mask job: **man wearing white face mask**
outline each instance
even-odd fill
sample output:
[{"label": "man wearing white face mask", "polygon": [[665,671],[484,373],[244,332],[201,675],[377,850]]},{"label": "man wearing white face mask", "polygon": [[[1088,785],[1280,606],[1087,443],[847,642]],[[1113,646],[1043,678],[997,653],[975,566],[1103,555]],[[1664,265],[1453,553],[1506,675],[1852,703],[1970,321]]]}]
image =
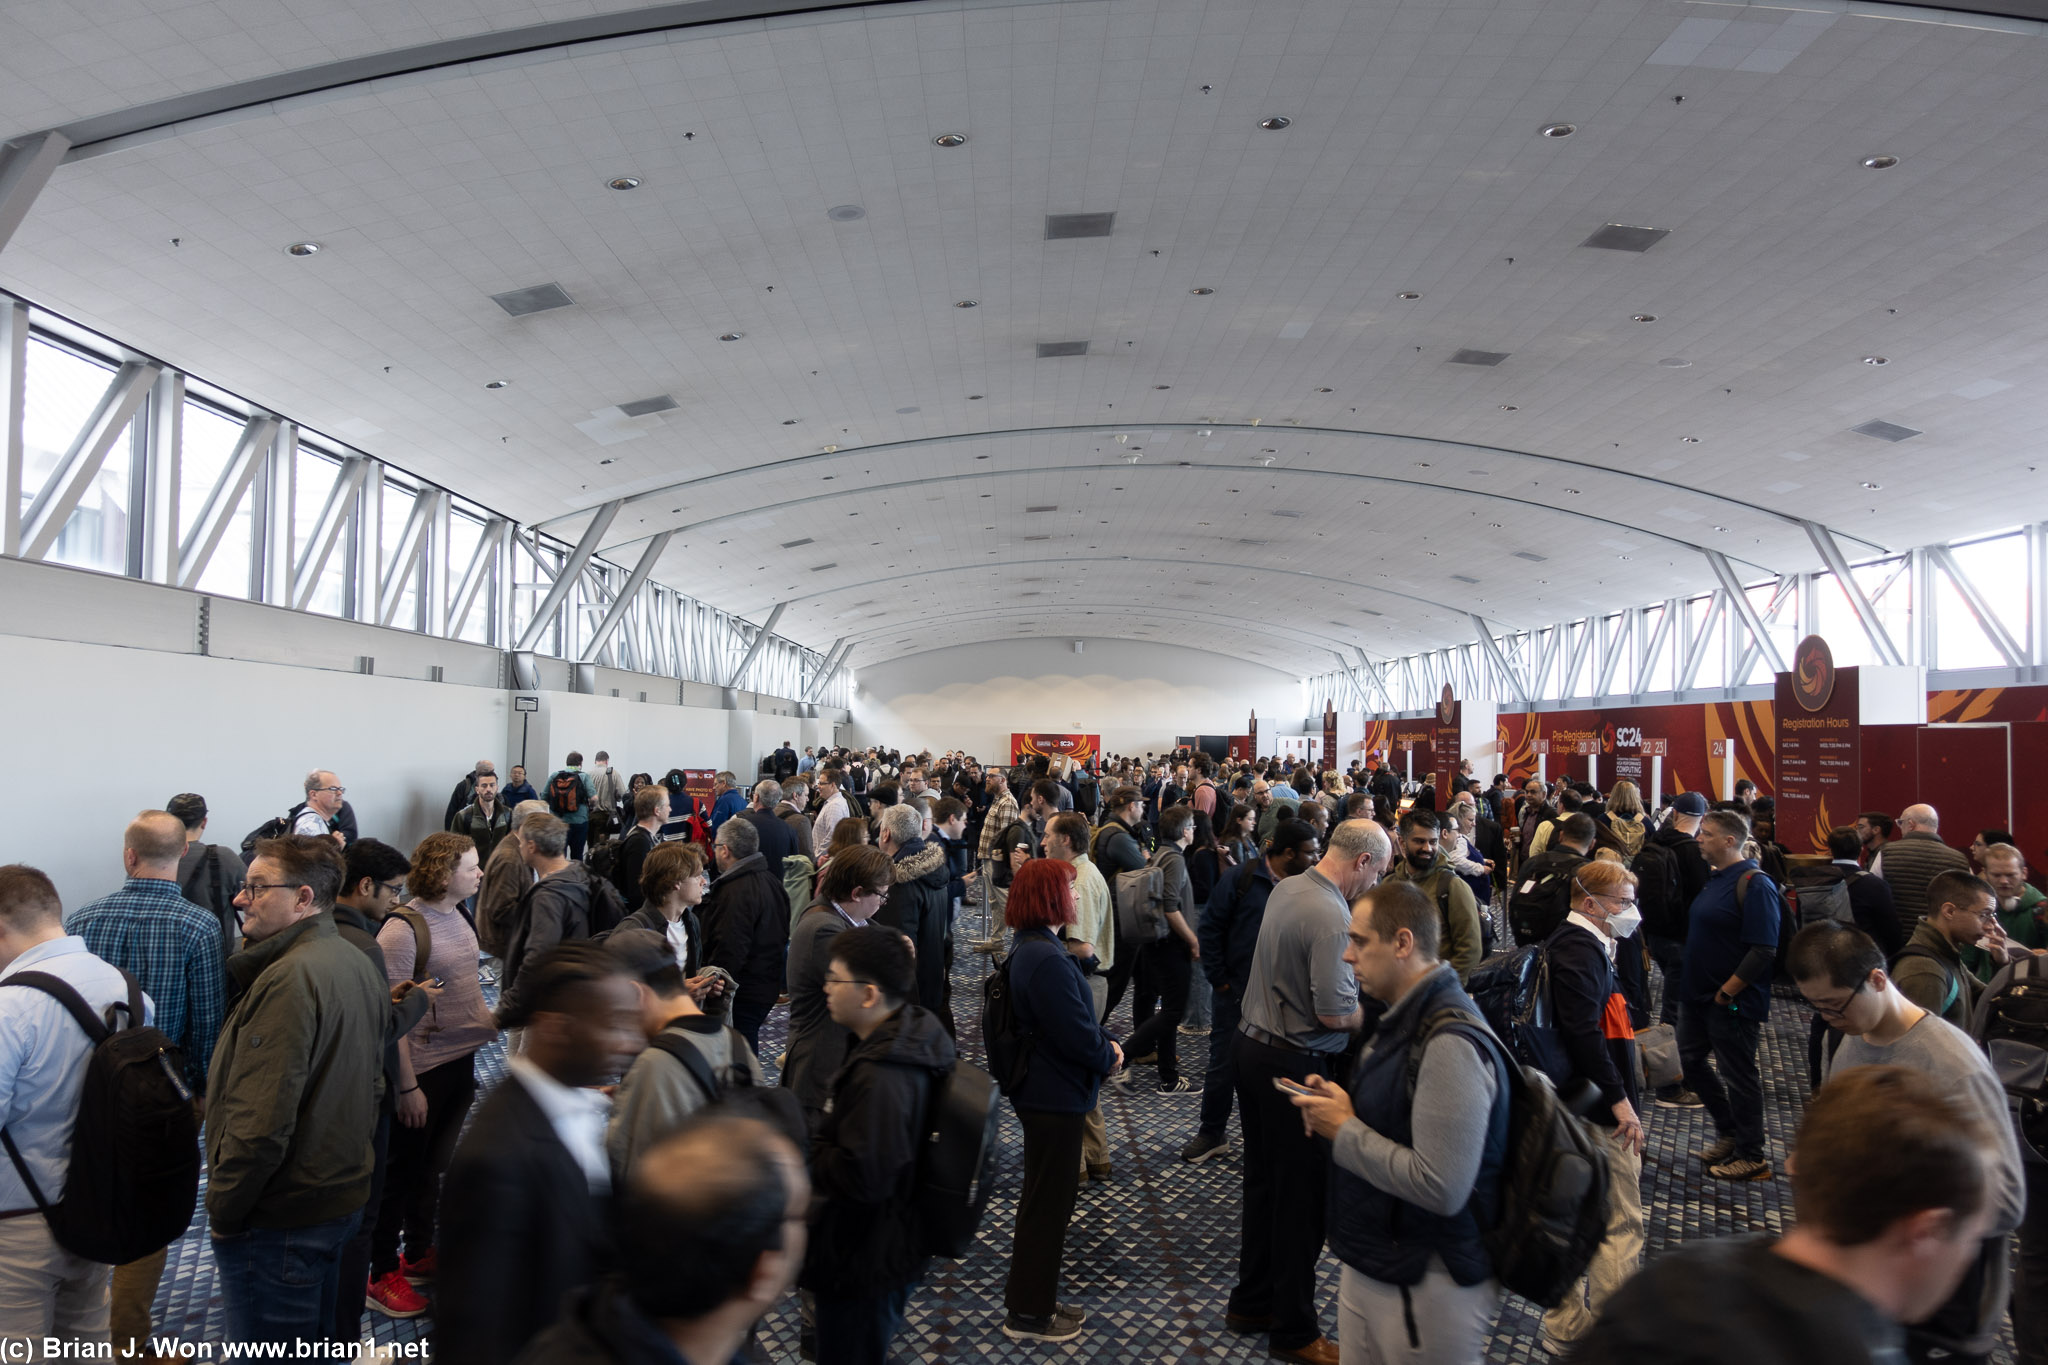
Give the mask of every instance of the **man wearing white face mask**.
[{"label": "man wearing white face mask", "polygon": [[1636,933],[1640,925],[1635,876],[1619,863],[1597,860],[1582,864],[1573,879],[1568,917],[1546,942],[1555,1024],[1572,1069],[1570,1078],[1558,1078],[1563,1092],[1585,1080],[1598,1089],[1601,1102],[1587,1116],[1601,1131],[1608,1145],[1611,1175],[1606,1235],[1580,1285],[1544,1315],[1541,1345],[1551,1355],[1561,1355],[1591,1328],[1607,1297],[1637,1271],[1645,1239],[1640,1185],[1643,1132],[1637,1109],[1634,1032],[1613,964],[1618,944]]}]

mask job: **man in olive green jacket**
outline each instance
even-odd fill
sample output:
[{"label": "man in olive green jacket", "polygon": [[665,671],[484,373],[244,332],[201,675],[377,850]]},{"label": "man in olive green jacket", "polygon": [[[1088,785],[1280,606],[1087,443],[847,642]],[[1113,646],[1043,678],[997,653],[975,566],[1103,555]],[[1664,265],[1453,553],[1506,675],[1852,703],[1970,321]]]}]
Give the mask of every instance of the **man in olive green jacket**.
[{"label": "man in olive green jacket", "polygon": [[338,848],[328,839],[291,837],[259,842],[244,890],[236,897],[249,946],[226,964],[234,1002],[222,1027],[211,1063],[206,1127],[207,1215],[220,1277],[228,1340],[250,1342],[322,1341],[331,1333],[339,1291],[340,1256],[364,1210],[370,1189],[385,1023],[391,1007],[387,984],[365,955],[340,937],[332,909],[346,871]]}]

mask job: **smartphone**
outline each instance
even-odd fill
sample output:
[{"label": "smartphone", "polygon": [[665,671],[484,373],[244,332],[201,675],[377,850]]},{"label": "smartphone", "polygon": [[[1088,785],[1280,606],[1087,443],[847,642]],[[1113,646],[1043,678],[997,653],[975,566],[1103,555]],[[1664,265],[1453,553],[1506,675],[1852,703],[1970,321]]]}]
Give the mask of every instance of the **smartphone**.
[{"label": "smartphone", "polygon": [[445,987],[445,983],[444,979],[438,976],[427,978],[427,984],[437,988],[441,988]]},{"label": "smartphone", "polygon": [[1272,1080],[1275,1088],[1285,1094],[1294,1095],[1312,1096],[1318,1093],[1305,1085],[1288,1078],[1275,1076]]}]

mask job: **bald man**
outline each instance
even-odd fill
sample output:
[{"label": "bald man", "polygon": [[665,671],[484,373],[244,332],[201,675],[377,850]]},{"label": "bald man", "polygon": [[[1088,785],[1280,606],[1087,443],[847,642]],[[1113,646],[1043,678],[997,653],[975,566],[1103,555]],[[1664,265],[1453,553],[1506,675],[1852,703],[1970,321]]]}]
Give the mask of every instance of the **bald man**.
[{"label": "bald man", "polygon": [[[145,810],[132,819],[124,834],[122,860],[127,880],[119,890],[72,913],[65,927],[95,956],[132,974],[155,1005],[155,1023],[183,1052],[185,1076],[203,1110],[208,1068],[226,1007],[222,923],[213,912],[183,898],[175,876],[187,843],[184,820],[166,810]],[[151,1309],[167,1255],[161,1251],[113,1270],[110,1325],[116,1354],[142,1347],[151,1337]]]},{"label": "bald man", "polygon": [[1898,835],[1880,851],[1868,870],[1882,877],[1892,891],[1900,927],[1908,939],[1928,910],[1928,887],[1934,878],[1948,871],[1972,872],[1966,854],[1943,843],[1938,832],[1938,812],[1929,804],[1916,804],[1906,807],[1897,818]]}]

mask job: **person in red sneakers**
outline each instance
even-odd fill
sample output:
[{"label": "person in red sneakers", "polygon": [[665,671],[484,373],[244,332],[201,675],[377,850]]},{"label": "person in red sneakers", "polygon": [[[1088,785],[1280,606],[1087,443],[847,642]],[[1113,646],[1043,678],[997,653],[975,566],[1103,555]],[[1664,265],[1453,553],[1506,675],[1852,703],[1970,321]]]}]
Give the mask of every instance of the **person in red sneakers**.
[{"label": "person in red sneakers", "polygon": [[460,907],[482,881],[477,848],[465,834],[435,833],[417,845],[405,881],[413,898],[404,912],[388,915],[377,937],[392,984],[421,977],[443,985],[421,1021],[398,1041],[399,1073],[386,1176],[374,1218],[367,1303],[388,1317],[416,1317],[429,1306],[417,1286],[431,1283],[436,1273],[435,1228],[441,1180],[477,1091],[473,1055],[497,1034],[483,997],[476,968],[480,947]]}]

